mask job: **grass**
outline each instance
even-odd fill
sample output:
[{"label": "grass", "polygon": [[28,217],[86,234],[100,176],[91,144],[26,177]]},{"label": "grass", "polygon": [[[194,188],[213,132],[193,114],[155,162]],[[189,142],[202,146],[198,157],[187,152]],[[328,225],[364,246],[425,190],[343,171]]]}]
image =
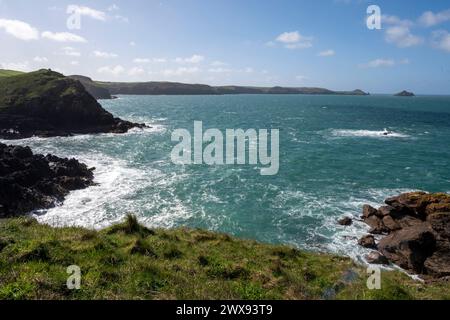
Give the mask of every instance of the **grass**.
[{"label": "grass", "polygon": [[5,77],[9,77],[19,75],[24,73],[25,72],[10,70],[0,69],[0,78]]},{"label": "grass", "polygon": [[[303,252],[289,247],[264,244],[249,240],[239,240],[228,235],[194,229],[152,230],[140,225],[134,216],[128,215],[124,222],[100,231],[96,231],[80,228],[55,228],[39,224],[31,218],[20,218],[0,221],[0,299],[250,299],[450,299],[450,287],[444,283],[431,285],[421,284],[398,272],[382,272],[382,290],[367,290],[365,269],[346,258],[332,255]],[[69,275],[65,272],[70,265],[78,265],[82,270],[81,290],[69,290],[65,284]]]}]

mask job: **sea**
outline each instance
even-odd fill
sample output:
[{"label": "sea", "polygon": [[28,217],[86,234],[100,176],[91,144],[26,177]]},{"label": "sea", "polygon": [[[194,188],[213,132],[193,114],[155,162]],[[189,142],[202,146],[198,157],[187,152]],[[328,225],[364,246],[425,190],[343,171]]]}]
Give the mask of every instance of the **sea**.
[{"label": "sea", "polygon": [[[163,96],[134,96],[121,95],[116,100],[100,100],[101,105],[117,117],[150,125],[145,129],[134,129],[125,134],[78,135],[71,137],[37,138],[2,142],[30,146],[34,152],[75,158],[95,168],[95,186],[70,193],[64,202],[51,209],[32,213],[41,222],[56,226],[80,226],[99,229],[121,221],[127,213],[134,213],[144,225],[154,228],[174,228],[184,226],[228,233],[238,237],[267,243],[291,245],[305,250],[345,255],[362,262],[367,250],[356,245],[358,238],[367,233],[368,227],[359,218],[364,204],[381,206],[385,198],[409,191],[450,192],[450,97],[439,96],[396,97],[384,95],[358,96],[290,95]],[[262,176],[257,165],[181,165],[171,162],[171,152],[176,143],[172,142],[171,136],[174,130],[182,128],[193,132],[194,121],[202,121],[204,128],[231,129],[279,129],[279,173],[272,176]],[[345,215],[354,218],[353,226],[344,227],[337,224],[337,220]]]}]

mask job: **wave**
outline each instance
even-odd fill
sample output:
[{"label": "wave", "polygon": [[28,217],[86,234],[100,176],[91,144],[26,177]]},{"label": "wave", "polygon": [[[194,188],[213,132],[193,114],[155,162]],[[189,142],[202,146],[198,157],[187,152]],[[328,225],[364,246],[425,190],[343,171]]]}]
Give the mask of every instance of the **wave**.
[{"label": "wave", "polygon": [[394,132],[390,131],[388,135],[386,130],[381,131],[363,130],[359,130],[339,129],[334,129],[336,130],[332,130],[331,134],[336,137],[361,137],[384,138],[406,138],[410,137],[409,135],[397,132]]}]

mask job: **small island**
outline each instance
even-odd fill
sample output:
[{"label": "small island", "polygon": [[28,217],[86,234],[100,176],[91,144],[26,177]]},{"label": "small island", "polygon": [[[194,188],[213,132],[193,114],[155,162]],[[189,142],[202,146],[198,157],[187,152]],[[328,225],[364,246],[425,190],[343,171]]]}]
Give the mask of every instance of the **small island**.
[{"label": "small island", "polygon": [[395,96],[400,97],[414,97],[415,95],[414,93],[404,90],[403,91],[396,94],[395,95]]}]

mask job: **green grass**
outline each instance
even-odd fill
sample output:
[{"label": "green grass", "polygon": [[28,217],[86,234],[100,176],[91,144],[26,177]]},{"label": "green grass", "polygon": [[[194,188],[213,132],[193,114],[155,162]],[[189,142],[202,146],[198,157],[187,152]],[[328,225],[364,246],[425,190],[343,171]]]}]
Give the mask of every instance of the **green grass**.
[{"label": "green grass", "polygon": [[[31,218],[20,218],[0,221],[0,299],[321,299],[325,298],[342,299],[450,299],[450,287],[445,284],[423,285],[398,272],[382,272],[382,290],[368,290],[366,286],[366,276],[364,268],[355,264],[347,258],[324,254],[303,252],[289,247],[264,244],[249,240],[239,240],[228,235],[193,229],[151,230],[140,225],[134,216],[128,215],[123,223],[98,231],[76,228],[55,228],[39,224]],[[68,290],[66,284],[68,275],[66,270],[71,264],[81,267],[82,277],[80,290]]]},{"label": "green grass", "polygon": [[5,77],[9,77],[19,75],[24,73],[25,72],[10,70],[0,69],[0,78]]}]

